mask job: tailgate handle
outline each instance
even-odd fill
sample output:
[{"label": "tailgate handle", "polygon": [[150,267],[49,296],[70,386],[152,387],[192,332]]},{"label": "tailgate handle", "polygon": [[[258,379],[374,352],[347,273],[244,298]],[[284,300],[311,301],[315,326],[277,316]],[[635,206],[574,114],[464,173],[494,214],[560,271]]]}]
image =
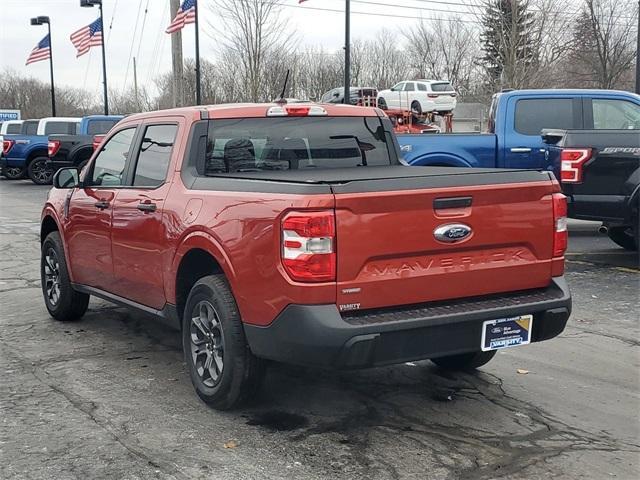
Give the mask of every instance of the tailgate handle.
[{"label": "tailgate handle", "polygon": [[434,210],[453,208],[459,208],[470,207],[472,204],[472,197],[452,197],[448,198],[438,198],[434,200],[433,205]]}]

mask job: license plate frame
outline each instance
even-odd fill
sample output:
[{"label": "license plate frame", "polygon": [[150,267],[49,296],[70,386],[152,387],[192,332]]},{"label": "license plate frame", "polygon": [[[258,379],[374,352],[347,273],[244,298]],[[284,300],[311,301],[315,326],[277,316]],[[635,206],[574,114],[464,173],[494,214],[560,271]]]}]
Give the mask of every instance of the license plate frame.
[{"label": "license plate frame", "polygon": [[530,344],[533,321],[533,315],[529,314],[517,316],[483,321],[482,327],[481,350],[486,351],[497,350]]}]

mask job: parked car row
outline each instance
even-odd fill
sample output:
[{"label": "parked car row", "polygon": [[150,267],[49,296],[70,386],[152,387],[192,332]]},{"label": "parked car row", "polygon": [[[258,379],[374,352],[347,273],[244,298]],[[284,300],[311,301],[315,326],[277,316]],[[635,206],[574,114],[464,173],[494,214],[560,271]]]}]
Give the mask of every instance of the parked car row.
[{"label": "parked car row", "polygon": [[50,184],[54,171],[61,166],[78,165],[89,158],[94,135],[107,133],[122,117],[94,115],[81,118],[52,117],[35,120],[5,122],[2,126],[2,154],[0,158],[0,172],[5,178],[14,180],[28,176],[35,184]]}]

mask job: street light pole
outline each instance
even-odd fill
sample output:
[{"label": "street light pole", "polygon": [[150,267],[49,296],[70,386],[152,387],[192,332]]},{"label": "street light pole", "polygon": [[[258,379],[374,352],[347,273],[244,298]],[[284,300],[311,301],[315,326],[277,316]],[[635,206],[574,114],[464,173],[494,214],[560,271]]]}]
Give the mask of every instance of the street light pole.
[{"label": "street light pole", "polygon": [[351,55],[350,34],[350,0],[346,0],[345,9],[345,47],[344,86],[345,84],[343,99],[343,103],[347,104],[350,103],[350,85],[351,81],[350,74]]},{"label": "street light pole", "polygon": [[31,18],[31,25],[41,25],[46,23],[48,28],[49,46],[50,51],[49,55],[50,65],[50,80],[51,98],[51,102],[52,116],[55,117],[56,115],[55,90],[54,81],[53,58],[52,38],[51,33],[51,24],[49,16],[40,16],[38,17]]},{"label": "street light pole", "polygon": [[80,7],[92,7],[95,5],[99,5],[100,14],[100,18],[102,38],[101,46],[102,54],[103,82],[104,112],[105,115],[109,115],[108,98],[108,94],[106,62],[105,46],[106,34],[104,26],[103,7],[102,0],[80,0]]}]

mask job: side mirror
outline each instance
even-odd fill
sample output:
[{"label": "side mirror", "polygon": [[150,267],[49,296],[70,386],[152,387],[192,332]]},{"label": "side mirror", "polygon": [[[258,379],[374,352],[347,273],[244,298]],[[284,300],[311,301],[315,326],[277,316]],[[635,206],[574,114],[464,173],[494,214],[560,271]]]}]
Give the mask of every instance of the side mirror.
[{"label": "side mirror", "polygon": [[73,167],[68,168],[62,168],[57,171],[53,177],[53,184],[54,188],[61,189],[68,189],[75,188],[80,186],[79,173],[78,169]]},{"label": "side mirror", "polygon": [[542,129],[541,135],[543,142],[547,144],[553,145],[557,144],[561,140],[562,140],[566,133],[566,131],[560,130],[546,129]]},{"label": "side mirror", "polygon": [[334,92],[333,95],[333,97],[338,98],[340,95],[340,93],[338,92]]}]

